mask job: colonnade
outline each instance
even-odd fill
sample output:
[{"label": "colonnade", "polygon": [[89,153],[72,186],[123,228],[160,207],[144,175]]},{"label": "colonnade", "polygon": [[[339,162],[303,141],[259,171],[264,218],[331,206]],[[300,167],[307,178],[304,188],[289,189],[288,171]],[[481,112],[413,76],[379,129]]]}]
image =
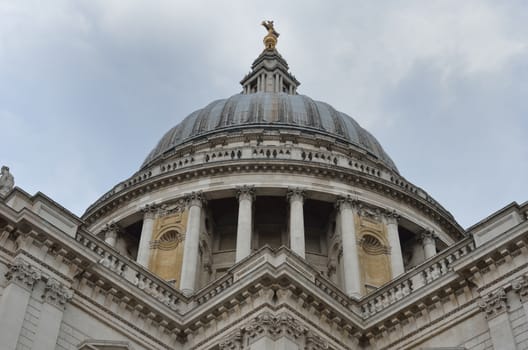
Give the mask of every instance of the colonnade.
[{"label": "colonnade", "polygon": [[[350,296],[359,298],[361,294],[361,275],[359,258],[358,241],[356,233],[356,214],[358,210],[358,203],[349,196],[336,198],[336,205],[338,221],[341,233],[342,252],[343,270],[343,281],[345,292]],[[185,200],[188,210],[188,217],[185,235],[180,285],[180,289],[187,294],[192,294],[196,286],[197,272],[199,260],[199,241],[204,199],[202,193],[193,193],[186,196]],[[243,186],[237,189],[237,196],[239,204],[238,213],[235,261],[239,262],[251,254],[251,244],[253,233],[253,203],[255,199],[255,190],[253,186]],[[288,189],[286,197],[289,203],[289,237],[290,249],[300,257],[305,258],[304,202],[306,197],[304,190],[299,188]],[[382,216],[386,229],[389,248],[392,274],[393,278],[405,272],[400,243],[398,228],[398,216],[393,212],[387,212]],[[154,223],[156,209],[152,206],[146,206],[143,210],[144,218],[137,258],[137,262],[147,268],[149,259]],[[425,230],[421,236],[425,258],[429,258],[436,254],[435,240],[436,236],[431,230]],[[116,230],[108,229],[105,234],[105,242],[115,248],[116,242]]]}]

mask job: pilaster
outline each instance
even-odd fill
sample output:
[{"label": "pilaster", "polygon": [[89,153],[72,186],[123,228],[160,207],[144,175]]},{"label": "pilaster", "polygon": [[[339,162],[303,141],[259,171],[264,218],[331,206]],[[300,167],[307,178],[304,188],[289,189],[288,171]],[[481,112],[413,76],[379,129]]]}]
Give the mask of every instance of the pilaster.
[{"label": "pilaster", "polygon": [[1,342],[2,350],[14,350],[17,344],[32,291],[35,285],[41,279],[41,272],[28,263],[20,259],[16,259],[9,267],[9,270],[5,276],[8,282],[0,299],[0,328],[3,334]]},{"label": "pilaster", "polygon": [[71,290],[57,280],[50,278],[46,282],[42,296],[43,302],[42,309],[37,331],[35,335],[34,344],[38,344],[38,348],[44,350],[53,350],[55,349],[65,307],[68,302],[72,297],[73,294]]},{"label": "pilaster", "polygon": [[513,340],[514,338],[510,322],[509,321],[508,312],[509,306],[506,292],[504,288],[498,288],[481,299],[479,306],[484,313],[485,313],[489,328],[492,342],[495,349],[508,350],[515,350],[516,348]]}]

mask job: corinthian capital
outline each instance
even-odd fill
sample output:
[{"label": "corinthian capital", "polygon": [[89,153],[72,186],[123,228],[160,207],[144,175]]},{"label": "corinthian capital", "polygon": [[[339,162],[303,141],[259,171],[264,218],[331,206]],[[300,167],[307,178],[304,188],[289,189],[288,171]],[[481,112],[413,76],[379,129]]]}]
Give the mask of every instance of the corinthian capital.
[{"label": "corinthian capital", "polygon": [[482,311],[484,311],[487,319],[493,318],[507,311],[509,307],[507,301],[507,297],[504,288],[499,288],[481,299],[478,304]]},{"label": "corinthian capital", "polygon": [[525,302],[528,301],[528,280],[527,276],[522,276],[512,281],[512,289],[518,293],[520,298],[521,302]]},{"label": "corinthian capital", "polygon": [[439,238],[438,237],[432,229],[425,229],[421,232],[420,236],[420,240],[424,243],[422,244],[430,244],[434,243],[435,239]]},{"label": "corinthian capital", "polygon": [[71,290],[66,287],[58,281],[50,277],[46,283],[42,296],[43,300],[60,309],[64,308],[67,302],[72,298],[73,294]]},{"label": "corinthian capital", "polygon": [[144,218],[147,219],[153,219],[158,211],[159,205],[158,205],[154,203],[153,203],[145,205],[141,210],[144,214]]},{"label": "corinthian capital", "polygon": [[199,191],[197,192],[191,192],[191,193],[184,196],[184,200],[187,206],[189,207],[193,206],[197,206],[202,207],[205,203],[206,201],[203,192]]},{"label": "corinthian capital", "polygon": [[355,200],[349,195],[345,196],[338,196],[335,205],[336,208],[340,210],[347,208],[351,209],[355,209],[359,206],[359,201]]},{"label": "corinthian capital", "polygon": [[290,202],[295,201],[299,201],[304,202],[305,196],[305,192],[303,189],[296,187],[298,188],[289,188],[287,192],[287,198]]},{"label": "corinthian capital", "polygon": [[383,211],[382,214],[384,218],[388,224],[397,224],[398,221],[400,217],[396,212],[395,210],[391,210],[387,209]]},{"label": "corinthian capital", "polygon": [[41,277],[41,272],[34,267],[28,263],[20,259],[16,259],[9,267],[9,271],[5,275],[8,281],[12,282],[26,289],[31,290],[35,284]]},{"label": "corinthian capital", "polygon": [[244,200],[248,200],[253,201],[255,198],[255,190],[254,186],[244,185],[245,186],[237,187],[236,191],[236,195],[239,201]]}]

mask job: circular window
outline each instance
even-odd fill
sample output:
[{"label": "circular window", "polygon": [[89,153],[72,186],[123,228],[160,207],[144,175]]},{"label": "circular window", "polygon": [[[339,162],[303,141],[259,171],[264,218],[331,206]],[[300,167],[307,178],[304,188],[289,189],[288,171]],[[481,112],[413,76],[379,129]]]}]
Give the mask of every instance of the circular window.
[{"label": "circular window", "polygon": [[388,252],[387,247],[386,247],[381,243],[379,239],[372,235],[368,234],[367,234],[362,237],[361,241],[361,245],[364,250],[369,254],[376,255],[381,254],[385,254]]}]

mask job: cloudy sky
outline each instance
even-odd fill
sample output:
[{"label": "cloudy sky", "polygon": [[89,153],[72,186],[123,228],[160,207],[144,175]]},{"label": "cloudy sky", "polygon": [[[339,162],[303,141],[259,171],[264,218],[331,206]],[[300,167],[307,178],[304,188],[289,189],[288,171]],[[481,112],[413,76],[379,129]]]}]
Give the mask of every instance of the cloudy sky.
[{"label": "cloudy sky", "polygon": [[377,137],[407,179],[426,190],[449,210],[464,228],[470,226],[511,202],[528,201],[528,2],[523,0],[407,1],[192,1],[0,0],[0,163],[9,165],[18,186],[32,194],[41,191],[80,216],[86,207],[114,185],[134,173],[163,133],[191,112],[214,100],[240,92],[239,82],[262,49],[263,28],[258,24],[264,19],[273,19],[280,34],[278,49],[289,62],[291,70],[302,83],[299,92],[328,103],[352,116]]}]

